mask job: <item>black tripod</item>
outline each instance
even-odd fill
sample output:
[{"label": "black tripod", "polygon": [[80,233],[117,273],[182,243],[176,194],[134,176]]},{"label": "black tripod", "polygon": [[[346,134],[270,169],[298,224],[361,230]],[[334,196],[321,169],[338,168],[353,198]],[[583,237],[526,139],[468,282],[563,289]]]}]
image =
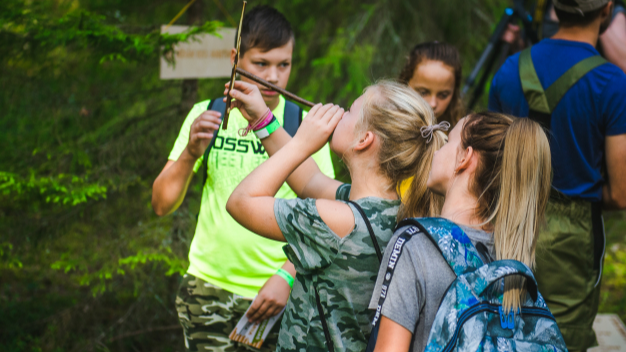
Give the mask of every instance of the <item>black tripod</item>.
[{"label": "black tripod", "polygon": [[482,70],[482,74],[476,87],[470,95],[468,107],[470,111],[473,108],[483,94],[485,85],[492,71],[495,68],[499,67],[506,57],[509,51],[510,44],[501,40],[502,36],[507,28],[508,24],[518,20],[522,21],[524,30],[523,35],[523,39],[533,44],[537,42],[538,38],[536,32],[533,30],[532,17],[523,7],[523,0],[514,0],[514,8],[507,8],[504,13],[490,38],[487,46],[481,55],[476,65],[467,79],[462,91],[462,96],[466,97],[468,92],[474,86],[476,79]]}]

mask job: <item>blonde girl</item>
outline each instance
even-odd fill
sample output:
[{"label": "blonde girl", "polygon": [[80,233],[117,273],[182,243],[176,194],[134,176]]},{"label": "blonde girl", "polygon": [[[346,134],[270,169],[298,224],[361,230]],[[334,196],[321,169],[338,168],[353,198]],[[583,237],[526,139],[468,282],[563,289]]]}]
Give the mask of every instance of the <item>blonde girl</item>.
[{"label": "blonde girl", "polygon": [[[547,138],[541,127],[530,119],[516,119],[502,114],[488,112],[472,114],[461,120],[450,133],[448,143],[435,154],[427,185],[433,192],[445,196],[441,217],[451,220],[461,227],[474,245],[484,244],[493,260],[514,259],[522,262],[532,268],[535,260],[535,247],[538,231],[549,196],[551,177],[551,156]],[[412,351],[423,351],[439,305],[449,286],[456,277],[434,244],[425,236],[414,236],[403,249],[404,253],[396,263],[394,279],[387,289],[375,351],[408,351],[412,343]],[[507,311],[516,311],[526,294],[519,277],[506,278],[503,307]],[[376,307],[381,288],[377,285],[370,307]],[[386,270],[381,270],[377,282],[381,282]]]},{"label": "blonde girl", "polygon": [[[364,351],[371,330],[370,321],[372,315],[368,307],[380,261],[376,251],[376,245],[383,251],[389,241],[398,217],[438,214],[437,198],[426,187],[429,167],[435,152],[444,142],[444,134],[437,130],[428,144],[419,130],[434,126],[434,116],[425,101],[406,85],[384,81],[368,87],[347,112],[335,105],[317,105],[311,109],[292,140],[281,127],[261,141],[271,157],[247,177],[232,194],[226,208],[242,226],[262,236],[287,243],[285,251],[297,272],[279,335],[278,351],[329,350]],[[343,184],[322,174],[310,156],[327,142],[332,133],[330,148],[344,159],[350,170],[352,185]],[[238,82],[234,93],[235,103],[254,126],[265,118],[267,109],[254,86]],[[398,183],[409,176],[416,176],[409,193],[412,207],[402,207],[396,191]],[[275,199],[275,193],[286,180],[301,199]]]}]

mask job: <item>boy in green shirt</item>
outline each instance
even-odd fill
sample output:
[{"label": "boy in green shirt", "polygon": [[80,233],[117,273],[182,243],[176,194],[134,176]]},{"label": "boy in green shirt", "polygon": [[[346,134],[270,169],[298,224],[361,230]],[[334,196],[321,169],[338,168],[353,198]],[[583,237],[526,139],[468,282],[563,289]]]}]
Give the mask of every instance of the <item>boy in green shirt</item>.
[{"label": "boy in green shirt", "polygon": [[[228,130],[218,130],[222,113],[210,110],[211,100],[206,100],[195,105],[186,118],[164,168],[154,183],[152,202],[155,211],[160,217],[174,212],[182,202],[192,177],[204,161],[205,151],[214,138],[214,144],[208,155],[206,180],[202,192],[202,202],[196,230],[189,254],[190,265],[179,289],[176,302],[179,319],[184,330],[187,351],[207,350],[216,351],[234,351],[243,348],[227,338],[251,303],[252,298],[257,297],[248,315],[249,320],[258,321],[268,318],[281,312],[288,298],[295,270],[292,264],[287,261],[280,242],[265,239],[250,232],[237,223],[225,210],[225,205],[232,191],[251,171],[268,158],[262,145],[252,133],[243,138],[237,133],[249,124],[237,109],[231,110]],[[271,7],[258,6],[245,15],[242,27],[239,66],[243,69],[285,89],[290,75],[294,36],[291,26],[284,16]],[[259,86],[265,102],[279,122],[284,126],[285,114],[293,113],[293,105],[275,92]],[[330,177],[334,177],[329,149],[327,145],[313,157],[323,172]],[[261,348],[268,351],[275,349],[276,335],[274,330]],[[285,183],[278,192],[281,198],[296,198],[293,192]],[[231,62],[237,52],[233,48]]]}]

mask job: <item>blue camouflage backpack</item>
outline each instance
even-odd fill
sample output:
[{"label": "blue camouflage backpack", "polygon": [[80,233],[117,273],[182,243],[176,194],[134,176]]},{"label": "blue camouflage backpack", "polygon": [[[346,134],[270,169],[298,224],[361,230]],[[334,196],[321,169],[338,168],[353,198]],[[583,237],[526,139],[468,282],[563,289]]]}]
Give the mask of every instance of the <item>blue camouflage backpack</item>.
[{"label": "blue camouflage backpack", "polygon": [[[538,293],[536,281],[530,269],[524,264],[515,260],[491,261],[486,249],[482,244],[474,246],[462,229],[451,221],[441,218],[414,218],[404,220],[397,225],[396,232],[402,232],[393,245],[393,252],[387,265],[378,306],[373,322],[373,328],[367,351],[373,351],[376,342],[381,309],[385,299],[386,291],[393,276],[395,264],[400,256],[405,243],[413,236],[420,234],[425,235],[434,243],[457,276],[448,289],[441,302],[431,329],[425,351],[429,352],[520,351],[529,352],[552,351],[556,352],[567,351],[560,331],[542,296]],[[528,296],[519,311],[508,314],[503,312],[502,306],[503,278],[512,275],[520,275],[526,278]]]}]

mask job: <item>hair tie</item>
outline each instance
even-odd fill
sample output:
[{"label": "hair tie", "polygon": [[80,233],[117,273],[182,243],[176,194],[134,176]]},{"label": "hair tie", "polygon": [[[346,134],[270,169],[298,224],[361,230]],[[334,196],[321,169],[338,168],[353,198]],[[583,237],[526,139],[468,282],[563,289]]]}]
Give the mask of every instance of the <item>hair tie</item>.
[{"label": "hair tie", "polygon": [[434,131],[439,130],[444,131],[448,131],[450,127],[450,123],[446,121],[441,121],[443,122],[429,126],[424,126],[420,128],[421,136],[426,139],[427,139],[426,143],[428,144],[432,140],[433,134]]}]

